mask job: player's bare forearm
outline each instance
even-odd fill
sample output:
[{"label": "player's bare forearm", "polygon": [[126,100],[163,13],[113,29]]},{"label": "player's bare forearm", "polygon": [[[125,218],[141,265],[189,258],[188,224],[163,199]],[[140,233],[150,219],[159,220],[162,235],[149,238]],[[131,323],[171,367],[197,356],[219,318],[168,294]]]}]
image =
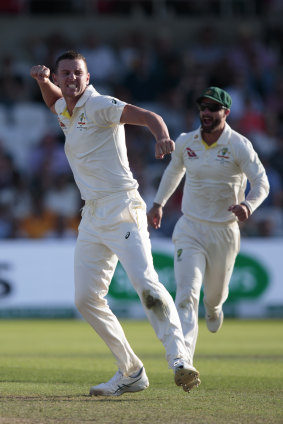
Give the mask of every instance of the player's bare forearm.
[{"label": "player's bare forearm", "polygon": [[39,83],[39,87],[41,91],[42,97],[45,103],[50,110],[54,113],[56,113],[55,110],[54,106],[57,100],[62,97],[62,94],[60,89],[54,84],[49,80],[49,82],[45,83]]},{"label": "player's bare forearm", "polygon": [[161,225],[162,215],[163,217],[163,210],[162,206],[156,203],[155,202],[153,206],[150,210],[147,215],[148,219],[148,223],[155,229],[159,229]]},{"label": "player's bare forearm", "polygon": [[147,127],[156,139],[155,156],[158,159],[162,159],[166,154],[170,154],[175,149],[175,145],[174,141],[170,139],[168,129],[164,121],[161,116],[153,112],[131,105],[126,105],[123,111],[120,122],[125,124],[129,124],[145,126]]},{"label": "player's bare forearm", "polygon": [[53,113],[55,113],[55,109],[54,107],[55,103],[58,99],[62,97],[62,93],[59,87],[52,83],[49,78],[50,76],[50,72],[49,68],[48,68],[43,65],[36,65],[31,68],[30,75],[36,80],[41,91],[42,97],[44,101],[48,108],[50,108]]}]

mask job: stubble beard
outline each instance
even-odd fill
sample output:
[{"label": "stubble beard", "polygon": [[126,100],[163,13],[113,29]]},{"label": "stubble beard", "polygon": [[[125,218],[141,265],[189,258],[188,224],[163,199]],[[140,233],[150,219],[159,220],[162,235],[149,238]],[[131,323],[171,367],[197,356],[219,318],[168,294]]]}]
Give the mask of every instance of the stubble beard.
[{"label": "stubble beard", "polygon": [[212,124],[207,125],[205,124],[203,119],[200,119],[201,123],[201,128],[203,133],[211,133],[219,128],[221,123],[221,119],[217,118],[210,123]]}]

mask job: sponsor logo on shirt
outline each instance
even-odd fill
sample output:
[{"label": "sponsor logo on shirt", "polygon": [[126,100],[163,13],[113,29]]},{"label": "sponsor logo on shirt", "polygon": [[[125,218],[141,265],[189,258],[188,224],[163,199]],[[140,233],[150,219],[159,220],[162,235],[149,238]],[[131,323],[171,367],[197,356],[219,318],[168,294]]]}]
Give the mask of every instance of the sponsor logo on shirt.
[{"label": "sponsor logo on shirt", "polygon": [[66,128],[65,124],[58,118],[58,121],[61,128],[64,129]]},{"label": "sponsor logo on shirt", "polygon": [[189,157],[190,158],[198,158],[196,154],[191,148],[187,147],[186,150]]}]

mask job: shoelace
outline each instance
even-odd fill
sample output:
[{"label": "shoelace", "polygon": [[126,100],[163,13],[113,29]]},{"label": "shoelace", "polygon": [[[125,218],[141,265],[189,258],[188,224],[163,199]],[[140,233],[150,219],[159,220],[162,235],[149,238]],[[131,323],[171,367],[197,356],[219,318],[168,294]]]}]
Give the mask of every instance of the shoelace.
[{"label": "shoelace", "polygon": [[108,382],[110,384],[115,383],[117,379],[118,381],[123,375],[121,371],[119,369],[115,374]]}]

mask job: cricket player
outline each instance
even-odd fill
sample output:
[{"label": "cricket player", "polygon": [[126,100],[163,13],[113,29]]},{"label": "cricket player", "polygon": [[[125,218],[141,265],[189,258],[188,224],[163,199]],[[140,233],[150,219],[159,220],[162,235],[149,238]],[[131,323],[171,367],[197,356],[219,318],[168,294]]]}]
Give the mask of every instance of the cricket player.
[{"label": "cricket player", "polygon": [[148,128],[156,139],[156,158],[160,159],[174,150],[174,142],[170,139],[167,127],[160,116],[152,112],[131,105],[112,97],[99,94],[89,82],[90,77],[85,58],[77,52],[69,51],[61,55],[56,62],[52,83],[50,79],[50,70],[41,64],[31,68],[31,75],[37,82],[45,102],[52,112],[57,114],[59,123],[65,135],[65,151],[83,200],[85,201],[76,246],[74,263],[75,285],[75,303],[82,316],[86,319],[107,345],[117,360],[118,371],[110,381],[91,387],[89,394],[99,396],[119,396],[126,392],[136,392],[146,389],[149,383],[142,361],[136,356],[128,342],[119,321],[110,309],[105,298],[116,266],[119,259],[140,298],[146,313],[158,337],[164,345],[169,366],[174,372],[176,384],[188,392],[200,383],[198,371],[188,363],[189,359],[180,321],[173,299],[159,280],[154,268],[147,225],[146,206],[138,191],[138,185],[129,168],[125,139],[124,124],[142,125]]},{"label": "cricket player", "polygon": [[[176,284],[176,296],[175,303],[179,314],[186,343],[190,357],[190,364],[193,365],[193,358],[198,332],[198,313],[200,293],[203,284],[206,325],[213,334],[220,329],[223,321],[223,313],[222,306],[228,296],[228,287],[237,255],[240,248],[240,234],[238,222],[244,222],[264,200],[269,192],[269,185],[265,170],[250,141],[240,134],[231,129],[226,120],[229,115],[232,99],[228,93],[217,87],[208,87],[197,100],[201,125],[197,130],[182,134],[177,138],[170,162],[163,175],[152,207],[148,214],[149,223],[156,229],[160,228],[164,206],[169,198],[176,189],[185,174],[185,181],[182,202],[182,214],[173,231],[174,255],[174,265]],[[245,198],[247,178],[250,183],[250,190]]]}]

